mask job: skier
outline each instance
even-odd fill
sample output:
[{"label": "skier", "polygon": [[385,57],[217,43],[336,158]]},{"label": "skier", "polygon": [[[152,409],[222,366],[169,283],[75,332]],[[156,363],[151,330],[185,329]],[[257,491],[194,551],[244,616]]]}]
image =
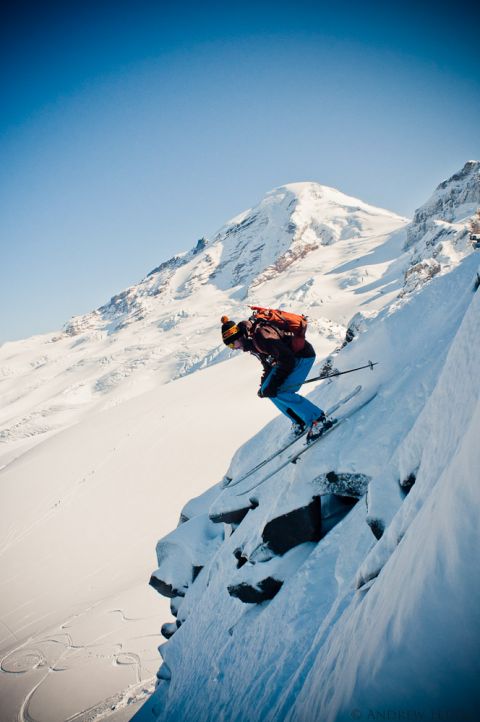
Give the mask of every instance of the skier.
[{"label": "skier", "polygon": [[270,398],[275,405],[292,423],[292,432],[294,436],[300,436],[308,429],[307,442],[316,438],[329,426],[323,411],[309,400],[296,393],[306,379],[315,360],[315,352],[311,344],[305,340],[300,351],[292,351],[292,336],[284,333],[272,323],[264,322],[260,323],[250,320],[243,320],[237,324],[226,316],[221,317],[222,340],[228,347],[250,353],[259,359],[263,367],[258,396],[262,398]]}]

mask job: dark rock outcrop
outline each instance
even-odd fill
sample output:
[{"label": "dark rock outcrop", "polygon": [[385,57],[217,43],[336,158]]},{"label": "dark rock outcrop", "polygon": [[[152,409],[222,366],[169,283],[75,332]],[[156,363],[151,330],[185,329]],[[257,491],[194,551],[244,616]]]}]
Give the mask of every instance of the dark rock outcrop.
[{"label": "dark rock outcrop", "polygon": [[[205,512],[181,522],[177,528],[158,542],[156,548],[158,565],[158,569],[153,572],[150,579],[150,585],[163,595],[170,598],[185,596],[186,591],[196,578],[205,565],[214,554],[224,540],[224,532],[223,527],[213,523]],[[187,516],[183,509],[182,516]]]},{"label": "dark rock outcrop", "polygon": [[262,539],[275,554],[281,555],[299,544],[310,541],[318,541],[321,537],[321,504],[320,497],[314,497],[308,505],[294,510],[269,521],[262,532]]},{"label": "dark rock outcrop", "polygon": [[163,596],[170,598],[182,597],[185,596],[185,590],[179,589],[174,588],[172,585],[167,583],[153,573],[150,578],[149,583],[150,587],[151,586]]},{"label": "dark rock outcrop", "polygon": [[351,472],[336,472],[332,470],[313,479],[314,488],[318,493],[323,495],[332,494],[336,496],[350,498],[361,498],[367,491],[368,485],[372,478],[364,474]]},{"label": "dark rock outcrop", "polygon": [[211,521],[215,523],[223,523],[237,525],[242,521],[253,506],[248,500],[243,507],[230,509],[226,508],[216,511],[211,511],[209,516]]},{"label": "dark rock outcrop", "polygon": [[177,631],[178,627],[176,623],[164,623],[161,628],[161,633],[166,639],[170,639],[173,634]]},{"label": "dark rock outcrop", "polygon": [[245,603],[260,603],[272,599],[278,593],[284,582],[271,577],[267,577],[255,586],[242,582],[236,585],[228,585],[228,591],[230,595],[239,599]]}]

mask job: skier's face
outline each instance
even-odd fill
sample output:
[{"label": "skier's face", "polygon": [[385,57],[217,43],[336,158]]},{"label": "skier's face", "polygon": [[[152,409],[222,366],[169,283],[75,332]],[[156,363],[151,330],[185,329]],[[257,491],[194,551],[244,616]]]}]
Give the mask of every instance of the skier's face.
[{"label": "skier's face", "polygon": [[229,344],[230,347],[236,350],[243,350],[243,343],[242,339],[237,339],[231,344]]}]

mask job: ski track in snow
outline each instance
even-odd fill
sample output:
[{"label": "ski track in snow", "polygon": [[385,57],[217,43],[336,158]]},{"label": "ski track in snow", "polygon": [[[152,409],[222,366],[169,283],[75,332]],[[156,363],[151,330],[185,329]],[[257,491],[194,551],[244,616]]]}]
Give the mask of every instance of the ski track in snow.
[{"label": "ski track in snow", "polygon": [[[98,636],[88,644],[76,644],[71,633],[61,631],[45,636],[33,637],[11,650],[0,659],[0,675],[28,676],[31,671],[44,669],[44,673],[25,694],[18,713],[18,722],[38,722],[30,708],[35,699],[50,676],[64,673],[68,670],[72,655],[76,657],[86,652],[91,654],[104,649],[104,640],[112,634],[107,632]],[[67,720],[92,721],[102,719],[114,710],[145,698],[151,692],[154,678],[149,671],[142,668],[142,659],[138,653],[125,649],[123,643],[110,643],[111,650],[108,654],[100,653],[114,667],[131,668],[134,678],[128,688],[92,706],[77,712]],[[120,607],[106,612],[120,617],[122,624],[133,622],[144,622],[150,619],[158,619],[158,615],[147,617],[128,617]],[[59,629],[72,628],[77,620],[84,618],[94,608],[90,608],[65,621]],[[152,637],[158,640],[158,634],[138,635],[138,639]],[[46,646],[55,646],[55,654],[46,650]]]}]

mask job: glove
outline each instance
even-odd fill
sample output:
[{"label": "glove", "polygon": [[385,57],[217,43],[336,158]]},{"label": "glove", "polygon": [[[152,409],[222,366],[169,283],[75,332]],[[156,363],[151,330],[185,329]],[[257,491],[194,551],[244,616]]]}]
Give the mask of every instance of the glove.
[{"label": "glove", "polygon": [[271,383],[264,389],[260,388],[258,394],[261,398],[274,398],[277,396],[277,392],[278,388],[277,385]]}]

